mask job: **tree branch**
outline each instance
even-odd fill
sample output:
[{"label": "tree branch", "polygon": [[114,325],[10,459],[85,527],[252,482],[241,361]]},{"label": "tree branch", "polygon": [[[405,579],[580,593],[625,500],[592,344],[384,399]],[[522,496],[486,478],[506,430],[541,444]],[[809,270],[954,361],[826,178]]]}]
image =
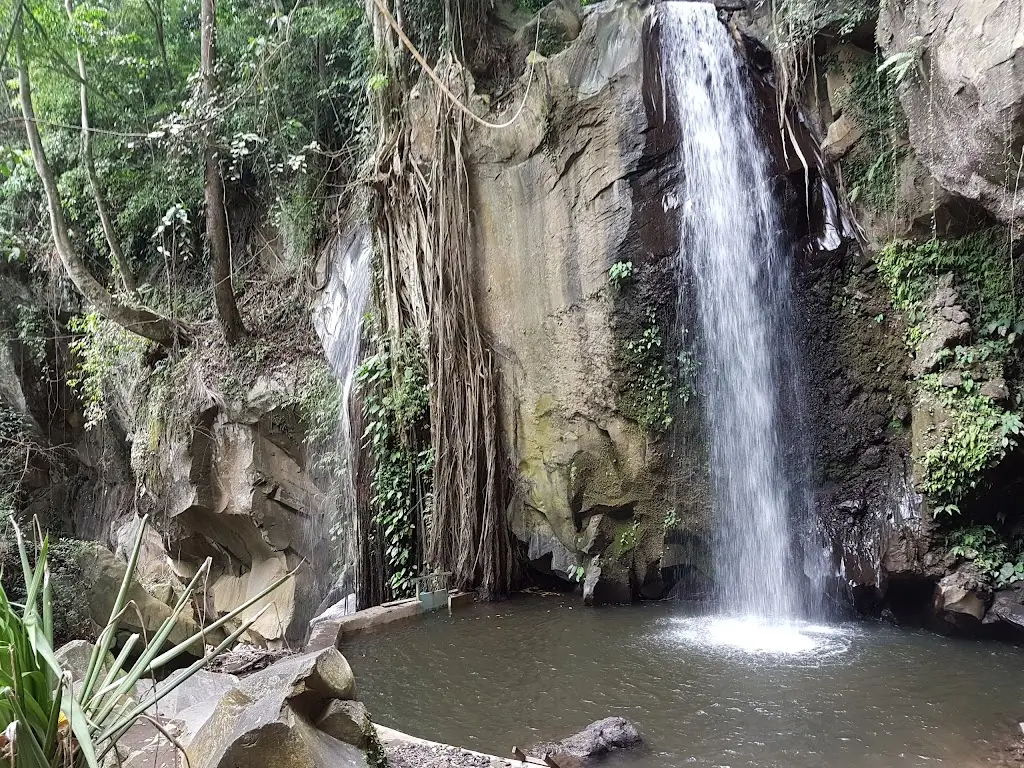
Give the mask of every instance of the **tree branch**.
[{"label": "tree branch", "polygon": [[19,98],[26,134],[36,169],[43,185],[55,248],[68,277],[89,303],[104,317],[117,323],[132,332],[166,346],[187,338],[183,328],[176,322],[150,310],[126,305],[116,300],[92,275],[71,242],[65,215],[54,175],[45,154],[35,117],[28,64],[25,59],[22,31],[19,27],[16,40]]},{"label": "tree branch", "polygon": [[[130,294],[136,294],[137,285],[127,263],[116,235],[106,201],[102,193],[93,155],[88,109],[87,75],[84,57],[80,46],[76,46],[76,52],[78,71],[81,80],[80,91],[81,117],[81,140],[84,162],[103,233],[110,250],[110,254],[126,292]],[[70,22],[74,22],[74,9],[72,0],[66,0],[65,6]]]}]

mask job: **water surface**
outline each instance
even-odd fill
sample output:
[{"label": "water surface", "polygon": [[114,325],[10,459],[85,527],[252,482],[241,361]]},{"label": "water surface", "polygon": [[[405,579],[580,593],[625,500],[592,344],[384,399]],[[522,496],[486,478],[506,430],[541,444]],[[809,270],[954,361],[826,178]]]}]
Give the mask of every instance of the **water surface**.
[{"label": "water surface", "polygon": [[478,605],[450,617],[443,613],[349,641],[343,649],[355,671],[361,695],[378,722],[422,737],[506,756],[512,747],[561,738],[604,716],[619,715],[635,722],[649,745],[648,751],[607,765],[661,768],[690,765],[770,768],[891,768],[977,765],[990,744],[1023,714],[1024,653],[1012,646],[957,640],[879,625],[806,626],[774,637],[743,627],[715,624],[677,604],[659,603],[617,608],[586,609],[570,598],[547,597]]}]

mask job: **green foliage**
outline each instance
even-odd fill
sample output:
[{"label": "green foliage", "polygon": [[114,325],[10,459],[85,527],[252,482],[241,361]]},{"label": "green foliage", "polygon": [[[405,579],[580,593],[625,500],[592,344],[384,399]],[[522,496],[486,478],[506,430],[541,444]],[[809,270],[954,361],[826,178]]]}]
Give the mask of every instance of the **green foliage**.
[{"label": "green foliage", "polygon": [[977,321],[983,324],[995,322],[994,330],[1002,325],[1011,326],[1016,312],[1016,300],[1005,229],[994,226],[959,238],[934,239],[918,244],[907,241],[897,241],[884,247],[876,258],[880,275],[891,293],[895,306],[906,312],[917,312],[921,302],[935,286],[937,279],[946,273],[952,273],[959,294],[966,308]]},{"label": "green foliage", "polygon": [[665,530],[668,531],[678,526],[680,521],[676,510],[672,508],[666,516],[664,523]]},{"label": "green foliage", "polygon": [[934,511],[935,515],[959,512],[958,502],[972,489],[976,487],[984,470],[999,463],[1007,452],[1016,447],[1024,426],[1018,413],[1006,410],[988,398],[976,393],[972,378],[964,378],[960,386],[955,388],[942,386],[940,373],[922,376],[921,385],[934,393],[937,398],[953,416],[952,426],[942,435],[939,443],[927,451],[924,458],[925,474],[923,488],[928,495],[943,502]]},{"label": "green foliage", "polygon": [[623,529],[618,536],[619,554],[624,554],[633,550],[637,545],[640,526],[640,520],[634,520],[631,524]]},{"label": "green foliage", "polygon": [[570,581],[574,583],[582,583],[585,576],[585,568],[581,564],[576,566],[571,566],[568,575]]},{"label": "green foliage", "polygon": [[615,290],[619,290],[633,277],[633,265],[632,261],[616,261],[609,269],[609,283]]},{"label": "green foliage", "polygon": [[421,436],[429,434],[429,396],[426,366],[415,335],[411,333],[385,346],[382,351],[366,359],[357,370],[356,379],[363,397],[365,420],[364,440],[374,456],[372,511],[374,525],[382,538],[390,589],[393,597],[410,596],[413,592],[412,580],[419,574],[419,564],[416,553],[418,519],[429,517],[429,492],[433,469],[434,455]]},{"label": "green foliage", "polygon": [[953,530],[946,536],[946,545],[950,554],[973,562],[984,576],[989,579],[996,588],[1002,588],[1014,582],[1024,579],[1024,541],[1019,537],[1009,540],[989,525],[964,527]]},{"label": "green foliage", "polygon": [[922,489],[933,499],[935,516],[959,514],[961,501],[978,485],[985,471],[999,463],[1019,442],[1023,431],[1020,413],[978,393],[978,382],[1004,378],[1016,364],[1016,344],[1024,326],[1017,318],[1015,289],[1004,230],[995,226],[960,238],[935,239],[919,244],[901,240],[884,247],[876,258],[879,274],[890,293],[894,306],[902,311],[908,320],[907,346],[915,352],[928,332],[929,309],[925,302],[945,278],[951,277],[958,296],[980,330],[971,343],[941,350],[937,356],[938,372],[920,376],[920,386],[934,397],[950,415],[950,424],[938,435],[938,442],[925,453]]},{"label": "green foliage", "polygon": [[367,739],[366,760],[367,768],[388,768],[389,764],[386,751],[372,722],[367,714],[363,725],[362,730]]},{"label": "green foliage", "polygon": [[915,36],[911,41],[912,46],[911,50],[893,53],[884,60],[877,68],[879,74],[885,73],[894,85],[898,85],[905,80],[909,73],[917,71],[921,58],[921,46],[922,36]]},{"label": "green foliage", "polygon": [[623,344],[622,353],[625,371],[620,389],[621,405],[625,413],[636,421],[645,430],[662,431],[672,424],[672,398],[674,387],[664,360],[664,346],[661,329],[653,316],[651,316],[639,339],[630,339]]},{"label": "green foliage", "polygon": [[316,457],[311,468],[329,473],[340,470],[345,458],[334,443],[343,405],[342,400],[343,389],[325,360],[312,360],[301,365],[299,377],[298,408],[305,430],[305,440],[308,446],[313,447]]},{"label": "green foliage", "polygon": [[22,498],[22,481],[33,454],[39,447],[27,424],[17,411],[0,400],[0,510],[20,510]]},{"label": "green foliage", "polygon": [[15,319],[14,328],[18,341],[26,352],[38,371],[46,372],[50,369],[49,358],[51,347],[49,340],[53,336],[52,325],[39,306],[29,303],[19,303],[15,308]]},{"label": "green foliage", "polygon": [[775,49],[782,51],[800,49],[812,42],[818,36],[825,33],[842,38],[849,36],[858,28],[876,16],[879,8],[879,0],[777,0],[772,6],[772,24],[771,35]]},{"label": "green foliage", "polygon": [[50,544],[48,563],[51,577],[54,612],[53,637],[57,647],[73,640],[94,640],[92,619],[87,601],[89,596],[82,588],[83,574],[80,564],[80,559],[85,543],[74,538],[57,538]]},{"label": "green foliage", "polygon": [[863,134],[852,153],[842,160],[843,178],[851,200],[865,205],[875,210],[887,210],[897,203],[896,196],[897,175],[906,150],[902,142],[906,129],[906,122],[896,92],[897,83],[880,68],[885,65],[876,56],[867,59],[857,66],[853,74],[846,106]]},{"label": "green foliage", "polygon": [[145,344],[144,340],[126,331],[115,323],[103,319],[95,312],[73,318],[69,321],[69,329],[79,335],[69,346],[75,357],[75,366],[67,380],[68,385],[77,391],[83,404],[87,429],[94,427],[106,417],[106,393],[110,388],[122,385],[125,380],[130,380],[129,373],[137,370]]}]

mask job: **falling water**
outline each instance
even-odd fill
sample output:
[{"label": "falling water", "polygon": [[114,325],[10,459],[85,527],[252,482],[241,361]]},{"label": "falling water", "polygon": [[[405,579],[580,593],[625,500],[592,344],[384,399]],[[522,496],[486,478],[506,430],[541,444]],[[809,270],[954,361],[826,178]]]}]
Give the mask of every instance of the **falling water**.
[{"label": "falling water", "polygon": [[[320,452],[337,457],[325,467],[329,489],[320,534],[331,538],[335,583],[325,602],[332,604],[357,592],[358,534],[354,469],[358,450],[358,435],[354,435],[349,403],[360,353],[363,319],[371,287],[370,255],[371,251],[369,233],[364,227],[334,240],[331,245],[329,276],[314,323],[333,373],[338,380],[340,411],[332,446],[320,446]],[[346,602],[354,610],[354,597]]]},{"label": "falling water", "polygon": [[675,194],[681,214],[681,261],[693,279],[702,364],[700,381],[705,411],[716,518],[714,552],[719,608],[727,614],[750,616],[770,622],[800,617],[799,566],[792,553],[790,520],[805,495],[793,480],[799,473],[787,462],[783,417],[795,355],[789,320],[790,291],[787,248],[769,178],[768,161],[754,127],[750,94],[735,45],[711,3],[669,1],[658,8],[666,95],[679,120],[681,180]]}]

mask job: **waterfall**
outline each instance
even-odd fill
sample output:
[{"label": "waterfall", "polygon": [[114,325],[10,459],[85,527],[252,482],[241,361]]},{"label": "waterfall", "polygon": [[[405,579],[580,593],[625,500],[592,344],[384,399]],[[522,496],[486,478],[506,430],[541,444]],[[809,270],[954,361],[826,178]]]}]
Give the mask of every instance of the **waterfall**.
[{"label": "waterfall", "polygon": [[800,423],[791,411],[797,401],[795,344],[791,334],[789,253],[771,183],[767,154],[758,139],[752,112],[752,97],[734,41],[709,2],[666,2],[658,7],[665,94],[679,121],[680,186],[673,192],[681,215],[680,268],[692,277],[701,364],[700,379],[714,497],[715,532],[713,549],[719,610],[727,614],[757,617],[768,622],[801,617],[803,603],[800,586],[802,566],[792,547],[793,520],[802,517],[807,485],[794,449],[795,429],[786,429],[788,419]]},{"label": "waterfall", "polygon": [[334,239],[330,245],[329,275],[314,322],[329,364],[338,382],[339,418],[331,446],[318,446],[321,453],[328,452],[335,457],[320,474],[327,474],[328,497],[320,526],[319,535],[329,536],[332,544],[332,569],[335,582],[320,610],[344,599],[347,608],[354,610],[358,581],[358,531],[354,472],[358,450],[359,434],[353,434],[350,402],[361,346],[363,319],[371,289],[371,249],[369,232],[364,226]]}]

